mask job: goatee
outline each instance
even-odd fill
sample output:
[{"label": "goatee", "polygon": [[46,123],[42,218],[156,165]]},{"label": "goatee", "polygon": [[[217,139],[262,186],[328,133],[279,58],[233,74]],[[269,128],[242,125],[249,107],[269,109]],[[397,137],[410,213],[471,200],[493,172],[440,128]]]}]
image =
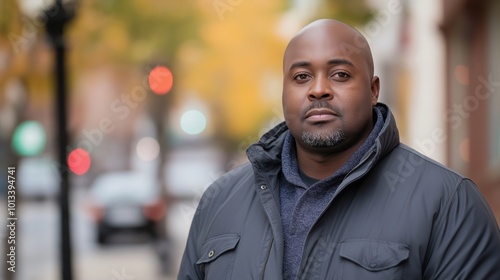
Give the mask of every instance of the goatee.
[{"label": "goatee", "polygon": [[317,133],[303,132],[301,136],[303,143],[311,147],[331,147],[335,146],[339,144],[346,139],[343,130],[336,130],[326,134],[324,133]]}]

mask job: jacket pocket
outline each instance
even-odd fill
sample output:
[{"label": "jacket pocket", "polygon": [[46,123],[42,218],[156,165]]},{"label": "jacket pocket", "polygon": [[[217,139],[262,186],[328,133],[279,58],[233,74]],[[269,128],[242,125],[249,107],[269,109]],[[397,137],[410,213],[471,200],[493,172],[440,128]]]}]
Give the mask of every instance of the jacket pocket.
[{"label": "jacket pocket", "polygon": [[349,240],[345,241],[340,244],[340,255],[341,259],[342,275],[341,279],[382,279],[386,280],[393,279],[402,279],[403,271],[403,263],[409,258],[409,249],[406,245],[402,244],[388,242],[375,240],[366,240],[360,239],[358,240]]},{"label": "jacket pocket", "polygon": [[205,279],[229,279],[231,275],[234,262],[234,253],[232,253],[236,247],[240,239],[239,234],[223,234],[209,239],[202,245],[201,252],[201,256],[196,263],[205,274]]}]

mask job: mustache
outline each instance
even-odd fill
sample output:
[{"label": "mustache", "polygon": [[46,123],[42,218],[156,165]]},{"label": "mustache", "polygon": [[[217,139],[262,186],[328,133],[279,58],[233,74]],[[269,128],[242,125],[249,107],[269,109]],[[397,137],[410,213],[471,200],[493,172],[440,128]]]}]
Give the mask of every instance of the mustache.
[{"label": "mustache", "polygon": [[310,106],[306,108],[305,112],[307,112],[313,109],[325,108],[337,113],[338,113],[338,110],[325,101],[323,100],[316,100],[312,102]]}]

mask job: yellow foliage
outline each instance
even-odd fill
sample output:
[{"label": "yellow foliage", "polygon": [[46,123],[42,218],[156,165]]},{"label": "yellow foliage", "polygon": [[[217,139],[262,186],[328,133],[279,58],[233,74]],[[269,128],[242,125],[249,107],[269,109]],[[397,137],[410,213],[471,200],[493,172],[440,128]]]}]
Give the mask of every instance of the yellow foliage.
[{"label": "yellow foliage", "polygon": [[129,39],[126,27],[122,21],[114,20],[108,24],[109,27],[104,30],[101,43],[109,47],[109,53],[121,53],[129,50]]},{"label": "yellow foliage", "polygon": [[281,13],[282,1],[267,1],[222,0],[218,1],[198,1],[200,12],[204,17],[204,23],[200,31],[203,44],[187,44],[182,47],[179,57],[178,85],[187,91],[194,91],[209,104],[214,104],[217,109],[217,115],[211,117],[219,119],[213,123],[224,123],[224,134],[234,140],[240,140],[256,134],[269,116],[275,106],[280,106],[276,101],[276,92],[269,92],[273,87],[264,84],[273,79],[281,79],[281,65],[282,55],[286,42],[276,32]]}]

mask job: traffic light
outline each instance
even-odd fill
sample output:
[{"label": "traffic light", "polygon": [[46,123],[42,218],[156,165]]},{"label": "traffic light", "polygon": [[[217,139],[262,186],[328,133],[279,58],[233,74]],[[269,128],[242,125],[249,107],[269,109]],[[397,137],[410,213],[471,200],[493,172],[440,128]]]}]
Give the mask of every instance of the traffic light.
[{"label": "traffic light", "polygon": [[70,152],[68,156],[68,166],[71,171],[78,175],[82,175],[86,173],[89,169],[91,164],[91,160],[90,156],[88,152],[81,148],[77,148]]},{"label": "traffic light", "polygon": [[167,67],[163,66],[157,66],[151,70],[148,77],[148,81],[150,89],[156,94],[160,95],[164,95],[168,93],[171,89],[173,84],[173,76],[171,71]]},{"label": "traffic light", "polygon": [[11,144],[13,149],[18,155],[23,156],[35,156],[41,153],[44,149],[46,145],[46,134],[44,129],[42,125],[38,122],[30,120],[31,121],[25,121],[18,125],[13,134],[12,140]]}]

